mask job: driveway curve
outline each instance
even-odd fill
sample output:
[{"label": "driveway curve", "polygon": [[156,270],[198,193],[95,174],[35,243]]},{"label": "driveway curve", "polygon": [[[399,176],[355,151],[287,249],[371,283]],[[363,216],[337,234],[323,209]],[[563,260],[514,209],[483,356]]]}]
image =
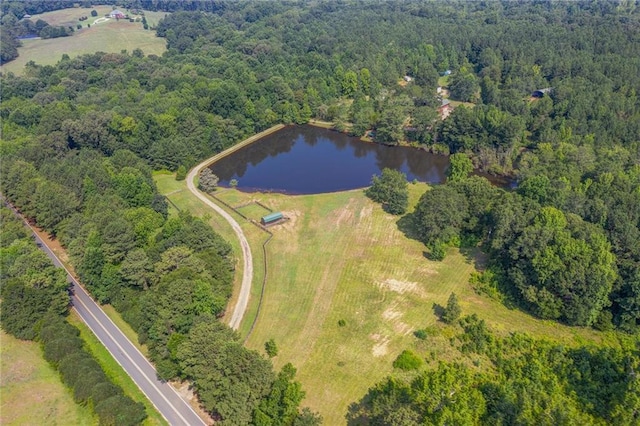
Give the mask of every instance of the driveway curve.
[{"label": "driveway curve", "polygon": [[222,216],[231,226],[239,240],[243,256],[243,276],[238,300],[234,308],[229,324],[232,329],[237,330],[241,323],[248,305],[253,277],[253,263],[251,249],[244,233],[237,221],[223,209],[208,198],[200,191],[197,188],[194,181],[202,169],[209,166],[218,160],[252,143],[261,138],[285,127],[284,125],[279,124],[252,136],[228,149],[204,161],[193,168],[189,173],[186,179],[188,188],[195,196]]},{"label": "driveway curve", "polygon": [[229,324],[232,329],[237,330],[240,325],[248,304],[253,276],[253,263],[251,249],[244,233],[237,221],[223,209],[208,198],[200,191],[196,187],[194,181],[196,176],[198,176],[201,170],[211,164],[212,159],[208,159],[198,165],[190,171],[186,179],[188,188],[193,194],[223,217],[231,226],[239,240],[243,256],[243,276],[238,300],[234,308]]}]

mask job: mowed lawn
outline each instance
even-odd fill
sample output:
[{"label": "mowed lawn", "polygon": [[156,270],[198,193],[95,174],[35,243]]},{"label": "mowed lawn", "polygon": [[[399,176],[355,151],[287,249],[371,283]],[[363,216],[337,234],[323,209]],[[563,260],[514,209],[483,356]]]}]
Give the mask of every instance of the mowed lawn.
[{"label": "mowed lawn", "polygon": [[[53,25],[73,26],[75,33],[71,36],[52,39],[34,39],[22,40],[22,46],[18,49],[19,57],[0,68],[3,73],[12,72],[17,75],[21,75],[24,71],[24,67],[30,60],[42,65],[53,65],[60,61],[63,54],[67,54],[71,57],[100,51],[110,53],[118,53],[126,49],[130,54],[134,49],[139,48],[147,55],[152,54],[161,55],[166,49],[166,40],[155,36],[155,31],[143,29],[142,23],[111,19],[97,23],[93,21],[103,18],[105,14],[111,11],[111,7],[101,6],[95,6],[99,14],[96,18],[90,16],[91,8],[80,8],[66,9],[33,16],[31,20],[43,19]],[[154,16],[147,19],[155,21],[160,19],[158,13],[150,13]],[[82,22],[78,21],[79,16],[88,16],[87,20]],[[78,22],[84,27],[80,30],[75,29]],[[88,23],[91,27],[87,28]]]},{"label": "mowed lawn", "polygon": [[71,392],[62,383],[57,373],[43,358],[42,351],[38,343],[18,340],[0,330],[0,425],[97,425],[98,421],[88,406],[81,406],[75,403]]},{"label": "mowed lawn", "polygon": [[[435,313],[434,304],[444,306],[451,292],[458,294],[463,315],[477,313],[496,333],[504,335],[514,331],[526,332],[536,337],[553,339],[569,345],[606,341],[615,342],[615,337],[588,329],[568,327],[549,321],[541,321],[518,310],[510,310],[498,302],[475,293],[468,282],[470,274],[482,265],[483,257],[479,251],[450,249],[444,262],[429,261],[425,256],[423,244],[406,236],[398,227],[398,217],[387,214],[359,190],[338,193],[300,196],[252,193],[224,189],[216,196],[235,207],[255,199],[275,211],[282,211],[289,221],[269,228],[274,235],[267,247],[267,279],[264,297],[256,326],[247,341],[247,346],[264,353],[264,342],[275,339],[280,354],[272,360],[277,368],[290,361],[298,370],[297,378],[308,395],[302,404],[322,414],[327,425],[344,424],[348,406],[362,398],[370,387],[393,372],[392,362],[403,349],[411,348],[434,365],[440,360],[458,361],[479,369],[489,367],[460,353],[449,341],[461,330],[441,323]],[[181,208],[190,210],[197,215],[207,214],[186,189],[186,184],[156,174],[158,185]],[[428,187],[424,184],[411,184],[411,206]],[[413,330],[428,329],[429,336],[426,341],[415,339]],[[254,308],[248,314],[240,330],[244,337],[254,312]],[[261,248],[252,237],[250,241],[255,256]],[[260,281],[254,278],[253,307]],[[233,245],[237,244],[233,235],[223,232]],[[253,225],[240,221],[244,229],[254,229]],[[210,212],[209,221],[215,222],[214,213]],[[260,213],[251,208],[252,216]]]}]

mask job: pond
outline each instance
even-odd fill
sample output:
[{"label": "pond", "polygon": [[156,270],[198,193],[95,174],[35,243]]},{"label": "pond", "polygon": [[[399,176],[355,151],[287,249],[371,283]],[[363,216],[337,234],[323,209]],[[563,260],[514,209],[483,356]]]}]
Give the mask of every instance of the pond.
[{"label": "pond", "polygon": [[309,125],[303,126],[289,126],[263,138],[235,152],[211,165],[212,172],[220,178],[220,186],[228,186],[232,179],[237,180],[239,190],[247,192],[277,192],[291,194],[312,194],[334,192],[361,188],[369,186],[373,175],[378,174],[385,168],[399,170],[406,174],[409,181],[415,180],[431,183],[443,183],[450,160],[445,156],[435,155],[422,150],[409,147],[393,147],[372,143],[364,142],[357,138],[333,131]]}]

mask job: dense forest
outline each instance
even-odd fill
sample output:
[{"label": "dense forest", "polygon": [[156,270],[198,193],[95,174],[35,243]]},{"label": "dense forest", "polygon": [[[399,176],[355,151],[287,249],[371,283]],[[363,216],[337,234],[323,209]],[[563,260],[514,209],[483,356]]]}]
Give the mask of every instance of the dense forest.
[{"label": "dense forest", "polygon": [[[192,379],[206,408],[220,419],[238,418],[274,425],[286,402],[264,404],[270,398],[284,398],[276,386],[296,388],[295,407],[303,397],[289,369],[276,377],[267,361],[242,347],[234,334],[215,320],[225,307],[231,286],[230,248],[200,220],[184,214],[168,219],[166,202],[157,194],[150,171],[184,169],[275,123],[300,124],[315,118],[333,122],[336,128],[360,136],[372,130],[379,143],[409,143],[424,149],[453,155],[449,182],[427,191],[408,218],[434,258],[442,258],[448,246],[478,246],[490,256],[489,267],[471,283],[480,291],[546,319],[637,335],[640,322],[640,45],[640,10],[634,2],[297,2],[216,2],[130,1],[129,6],[174,12],[158,24],[157,36],[166,38],[168,50],[161,58],[141,51],[64,57],[54,66],[29,63],[24,76],[2,75],[2,193],[67,247],[82,278],[98,300],[112,303],[148,344],[161,376]],[[613,391],[597,396],[609,409],[591,409],[588,401],[550,401],[558,407],[573,407],[583,415],[612,421],[619,400]],[[467,173],[473,167],[517,180],[517,190],[505,191]],[[437,87],[444,71],[451,100],[462,101],[445,120],[439,119]],[[553,357],[560,364],[574,355],[549,348],[547,343],[529,342],[537,349],[518,355]],[[524,387],[505,390],[496,386],[494,404],[522,404]],[[562,386],[575,372],[552,365],[554,386]],[[31,2],[2,2],[2,20],[24,8]],[[295,413],[284,423],[318,421],[311,413]],[[402,196],[385,207],[396,214],[406,209]],[[611,363],[623,354],[588,352]],[[486,379],[469,378],[468,387],[486,389]],[[227,342],[200,353],[199,342]],[[443,366],[443,373],[469,375],[457,367]],[[544,413],[532,411],[521,419],[541,419]],[[624,386],[637,397],[637,379]],[[205,370],[217,372],[207,381],[199,379]],[[530,95],[539,89],[550,89],[537,99]],[[260,406],[273,409],[264,418]],[[397,84],[405,76],[411,77],[409,84]],[[389,176],[400,191],[403,183]],[[251,364],[255,372],[239,368]]]}]

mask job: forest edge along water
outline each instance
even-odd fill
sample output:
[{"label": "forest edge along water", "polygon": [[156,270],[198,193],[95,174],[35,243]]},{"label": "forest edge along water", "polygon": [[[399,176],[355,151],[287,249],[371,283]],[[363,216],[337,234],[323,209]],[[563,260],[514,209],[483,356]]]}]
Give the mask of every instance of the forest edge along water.
[{"label": "forest edge along water", "polygon": [[[259,139],[210,165],[211,170],[219,177],[221,186],[229,186],[232,180],[236,180],[238,189],[245,192],[276,192],[288,194],[315,194],[357,189],[369,186],[373,175],[380,174],[385,167],[404,172],[410,182],[414,180],[435,184],[444,182],[449,164],[448,156],[433,154],[418,148],[403,146],[390,146],[362,141],[358,138],[331,130],[310,125],[289,126]],[[496,186],[510,187],[511,181],[481,173]]]}]

